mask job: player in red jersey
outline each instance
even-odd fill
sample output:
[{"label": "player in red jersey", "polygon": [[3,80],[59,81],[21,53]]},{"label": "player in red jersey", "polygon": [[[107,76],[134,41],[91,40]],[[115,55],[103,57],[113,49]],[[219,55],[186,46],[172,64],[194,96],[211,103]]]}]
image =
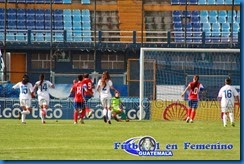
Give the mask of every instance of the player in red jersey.
[{"label": "player in red jersey", "polygon": [[90,80],[89,75],[88,73],[84,73],[82,82],[83,84],[83,95],[85,102],[85,106],[86,110],[85,110],[88,114],[88,118],[90,118],[92,114],[92,111],[89,109],[88,104],[87,105],[89,99],[93,97],[93,83],[91,79]]},{"label": "player in red jersey", "polygon": [[186,121],[187,123],[189,122],[193,123],[194,117],[195,119],[196,110],[198,106],[199,94],[198,94],[200,90],[201,84],[199,81],[199,77],[198,75],[194,75],[193,80],[193,81],[189,83],[187,87],[185,89],[181,96],[183,97],[187,90],[189,90],[188,101],[188,105],[189,107],[187,113],[187,117]]},{"label": "player in red jersey", "polygon": [[84,99],[82,91],[83,91],[83,82],[82,84],[83,77],[82,75],[78,75],[78,82],[74,83],[70,91],[71,92],[73,92],[75,96],[74,99],[74,106],[75,106],[73,118],[74,120],[74,124],[77,124],[78,120],[78,117],[81,110],[80,121],[83,125],[84,123],[83,119],[85,115],[84,114],[85,112]]}]

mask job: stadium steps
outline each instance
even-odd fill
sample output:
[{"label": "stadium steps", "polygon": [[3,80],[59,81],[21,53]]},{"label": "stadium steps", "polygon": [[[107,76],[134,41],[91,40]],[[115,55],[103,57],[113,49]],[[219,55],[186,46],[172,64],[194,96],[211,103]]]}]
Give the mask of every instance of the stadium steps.
[{"label": "stadium steps", "polygon": [[[142,23],[142,12],[141,14],[142,8],[142,0],[119,0],[117,1],[118,7],[118,14],[120,21],[119,28],[120,26],[120,31],[141,31]],[[125,36],[131,35],[132,37],[132,33],[126,33],[122,32],[124,33],[120,33],[121,39],[121,41],[132,42],[133,37],[129,38],[128,37],[122,38]],[[141,38],[137,38],[136,42],[141,42]],[[139,35],[141,34],[136,34]]]}]

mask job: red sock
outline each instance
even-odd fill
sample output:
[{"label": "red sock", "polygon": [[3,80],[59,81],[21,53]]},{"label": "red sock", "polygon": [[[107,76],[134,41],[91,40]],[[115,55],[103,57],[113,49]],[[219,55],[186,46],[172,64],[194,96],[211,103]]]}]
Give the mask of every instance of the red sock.
[{"label": "red sock", "polygon": [[90,111],[90,110],[87,106],[85,109],[86,113],[89,113]]},{"label": "red sock", "polygon": [[190,108],[188,108],[187,113],[187,117],[190,117],[191,115],[192,109]]},{"label": "red sock", "polygon": [[74,111],[74,116],[73,114],[74,120],[74,122],[77,122],[78,118],[78,112],[76,111]]},{"label": "red sock", "polygon": [[223,117],[224,113],[222,111],[221,113],[221,119],[223,119]]},{"label": "red sock", "polygon": [[83,109],[80,115],[80,118],[83,119],[85,117],[86,111],[87,110]]},{"label": "red sock", "polygon": [[191,119],[194,120],[196,112],[195,110],[192,110],[191,115]]}]

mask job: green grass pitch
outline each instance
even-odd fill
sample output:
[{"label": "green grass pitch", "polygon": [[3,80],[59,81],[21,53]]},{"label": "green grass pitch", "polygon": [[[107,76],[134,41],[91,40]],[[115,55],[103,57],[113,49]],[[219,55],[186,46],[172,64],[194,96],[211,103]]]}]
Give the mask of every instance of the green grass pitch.
[{"label": "green grass pitch", "polygon": [[[182,121],[144,121],[133,120],[129,122],[116,122],[113,120],[111,125],[103,123],[103,120],[85,120],[85,124],[80,124],[74,125],[72,120],[60,120],[57,122],[54,120],[47,120],[47,124],[41,124],[41,120],[31,120],[27,119],[27,124],[21,124],[19,119],[1,119],[0,138],[1,138],[0,145],[0,160],[240,160],[240,122],[236,122],[236,127],[223,127],[221,120],[217,121],[196,121],[193,123],[186,123]],[[139,136],[152,136],[160,145],[160,150],[166,150],[166,145],[176,145],[178,149],[172,149],[173,156],[148,157],[136,156],[127,153],[121,149],[114,150],[114,142],[123,142],[130,138]],[[184,149],[183,144],[188,141],[192,144],[214,144],[218,143],[225,144],[232,144],[234,149],[224,150],[204,150]]]}]

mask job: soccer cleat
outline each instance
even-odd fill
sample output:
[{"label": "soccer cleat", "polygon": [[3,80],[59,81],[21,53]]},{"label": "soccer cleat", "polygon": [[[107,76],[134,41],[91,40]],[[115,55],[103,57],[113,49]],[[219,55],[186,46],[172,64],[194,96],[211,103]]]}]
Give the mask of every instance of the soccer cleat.
[{"label": "soccer cleat", "polygon": [[42,121],[42,124],[46,124],[46,122],[44,121]]},{"label": "soccer cleat", "polygon": [[104,121],[106,124],[107,121],[106,116],[103,116]]},{"label": "soccer cleat", "polygon": [[112,121],[108,120],[108,124],[111,124],[111,122]]},{"label": "soccer cleat", "polygon": [[191,118],[189,122],[192,123],[193,123],[193,120]]},{"label": "soccer cleat", "polygon": [[227,125],[224,125],[224,127],[227,127]]},{"label": "soccer cleat", "polygon": [[84,120],[82,119],[81,119],[78,121],[82,124],[84,124]]},{"label": "soccer cleat", "polygon": [[235,127],[235,123],[233,121],[231,124],[232,127]]},{"label": "soccer cleat", "polygon": [[187,117],[186,122],[187,123],[189,123],[190,119],[190,117]]},{"label": "soccer cleat", "polygon": [[77,122],[72,123],[75,124],[77,124]]},{"label": "soccer cleat", "polygon": [[21,112],[18,112],[17,118],[20,120],[21,118]]},{"label": "soccer cleat", "polygon": [[94,111],[90,111],[88,114],[88,118],[90,118],[92,116],[93,112]]}]

